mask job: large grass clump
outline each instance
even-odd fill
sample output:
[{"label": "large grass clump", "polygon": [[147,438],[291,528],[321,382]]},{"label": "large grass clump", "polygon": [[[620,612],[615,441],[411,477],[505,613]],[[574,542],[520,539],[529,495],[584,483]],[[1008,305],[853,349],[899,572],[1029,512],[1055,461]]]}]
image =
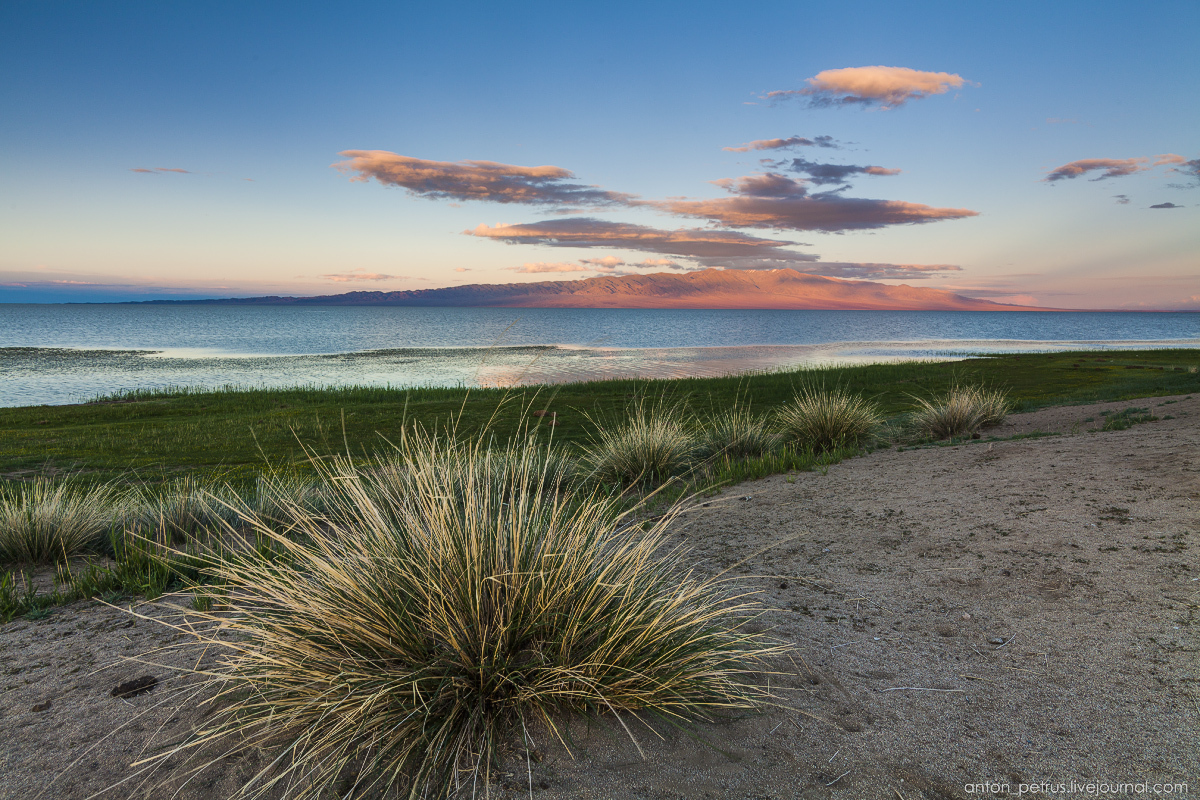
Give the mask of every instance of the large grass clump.
[{"label": "large grass clump", "polygon": [[818,452],[828,452],[847,447],[857,447],[865,444],[873,438],[882,419],[879,409],[875,404],[839,387],[830,390],[820,386],[808,386],[799,390],[791,401],[778,408],[775,415],[776,423],[785,441],[797,447]]},{"label": "large grass clump", "polygon": [[932,399],[915,398],[919,407],[911,416],[909,424],[918,436],[929,439],[944,439],[973,434],[979,430],[1002,422],[1010,410],[1011,405],[1006,392],[977,386],[960,386],[953,386],[945,395]]},{"label": "large grass clump", "polygon": [[53,482],[45,478],[39,478],[31,482],[18,485],[0,486],[0,562],[42,564],[62,561],[96,544],[110,528],[121,523],[125,513],[125,503],[120,494],[109,484],[86,487],[69,480]]},{"label": "large grass clump", "polygon": [[272,746],[284,754],[242,792],[279,791],[291,798],[371,796],[442,797],[457,793],[483,794],[507,751],[520,758],[534,735],[556,736],[565,744],[564,715],[629,713],[681,720],[752,707],[760,697],[747,672],[772,648],[744,628],[750,608],[725,581],[690,573],[681,551],[667,547],[664,534],[671,515],[639,526],[617,511],[621,500],[597,495],[578,497],[549,489],[554,462],[531,441],[498,458],[476,444],[454,444],[420,433],[402,444],[403,470],[361,472],[345,462],[332,466],[324,515],[303,517],[288,535],[259,523],[259,535],[271,539],[281,557],[269,561],[226,553],[212,571],[230,615],[220,615],[236,642],[213,675],[230,705],[223,717],[194,736],[187,749],[219,742],[220,751]]},{"label": "large grass clump", "polygon": [[593,421],[597,428],[590,442],[584,445],[580,463],[581,473],[587,480],[603,484],[626,486],[659,484],[686,472],[692,467],[697,451],[696,437],[679,406],[660,402],[650,405],[643,399],[630,405],[623,417],[602,422]]}]

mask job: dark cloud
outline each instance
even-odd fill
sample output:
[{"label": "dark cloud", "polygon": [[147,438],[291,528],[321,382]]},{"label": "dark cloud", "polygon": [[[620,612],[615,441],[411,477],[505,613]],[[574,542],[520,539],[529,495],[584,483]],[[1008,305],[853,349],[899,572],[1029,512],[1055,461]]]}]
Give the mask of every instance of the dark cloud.
[{"label": "dark cloud", "polygon": [[581,217],[512,225],[478,226],[464,234],[501,241],[511,244],[531,244],[561,247],[622,249],[676,256],[700,261],[706,259],[770,258],[790,262],[815,260],[815,256],[799,253],[785,249],[792,242],[782,242],[737,232],[692,228],[668,230],[632,224]]},{"label": "dark cloud", "polygon": [[1152,205],[1148,208],[1155,209],[1167,209],[1184,208],[1184,206],[1178,205],[1171,202],[1165,202],[1158,204]]},{"label": "dark cloud", "polygon": [[1118,194],[1113,196],[1117,201],[1118,204],[1128,204],[1131,202],[1129,197],[1124,194]]},{"label": "dark cloud", "polygon": [[1168,184],[1173,188],[1182,188],[1187,189],[1200,187],[1200,158],[1186,161],[1180,161],[1177,166],[1173,167],[1168,171],[1183,175],[1190,182],[1182,184]]},{"label": "dark cloud", "polygon": [[959,88],[966,82],[960,75],[941,72],[929,72],[899,67],[870,66],[827,70],[805,80],[810,86],[803,89],[769,92],[766,97],[776,100],[795,98],[805,99],[809,105],[821,107],[853,105],[878,106],[886,109],[901,106],[910,100],[947,92],[952,88]]},{"label": "dark cloud", "polygon": [[891,176],[899,174],[901,170],[875,166],[839,165],[814,162],[801,158],[777,161],[772,164],[775,168],[784,169],[807,176],[810,182],[819,185],[844,184],[853,175]]},{"label": "dark cloud", "polygon": [[862,262],[821,262],[817,256],[787,249],[788,243],[734,232],[699,229],[666,230],[589,218],[574,218],[515,225],[481,226],[463,233],[513,244],[615,249],[668,254],[676,258],[647,258],[638,263],[614,256],[585,259],[574,262],[534,262],[510,269],[520,272],[571,272],[592,270],[612,274],[632,274],[620,268],[683,270],[712,267],[740,270],[792,269],[809,274],[858,279],[920,279],[946,272],[960,271],[960,266],[948,264],[923,265]]},{"label": "dark cloud", "polygon": [[714,182],[736,196],[709,200],[670,200],[652,204],[657,208],[677,215],[707,219],[716,223],[733,227],[766,228],[785,230],[817,230],[830,232],[881,228],[891,225],[914,224],[976,216],[978,212],[966,209],[938,208],[916,203],[844,197],[833,191],[809,195],[805,183],[778,173],[766,173]]},{"label": "dark cloud", "polygon": [[805,267],[791,267],[802,272],[830,277],[871,280],[892,279],[922,279],[932,277],[948,272],[957,272],[963,270],[959,265],[945,264],[924,265],[920,264],[900,264],[861,262],[818,262]]},{"label": "dark cloud", "polygon": [[796,136],[752,141],[736,147],[723,147],[723,151],[736,152],[743,152],[782,149],[790,149],[796,147],[814,147],[836,149],[842,148],[831,136],[823,135],[810,138]]},{"label": "dark cloud", "polygon": [[382,150],[349,150],[339,153],[348,160],[331,165],[345,173],[353,174],[351,180],[365,182],[373,178],[381,184],[406,188],[411,194],[434,199],[473,200],[534,205],[565,205],[579,207],[635,204],[635,196],[570,182],[576,176],[564,168],[553,166],[526,167],[486,161],[439,162],[409,157]]}]

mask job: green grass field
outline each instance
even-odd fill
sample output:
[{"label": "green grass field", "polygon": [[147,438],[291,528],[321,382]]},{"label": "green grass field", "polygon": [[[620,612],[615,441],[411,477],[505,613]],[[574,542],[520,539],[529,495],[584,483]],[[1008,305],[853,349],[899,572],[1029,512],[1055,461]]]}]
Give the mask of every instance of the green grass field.
[{"label": "green grass field", "polygon": [[[843,387],[878,403],[886,415],[895,416],[914,409],[913,396],[931,396],[961,382],[1007,389],[1018,411],[1049,405],[1200,392],[1200,351],[1191,349],[1007,355],[938,363],[901,363],[802,370],[716,379],[624,380],[502,390],[349,388],[151,393],[135,393],[80,405],[0,408],[0,476],[23,481],[38,475],[70,473],[97,480],[132,479],[152,484],[188,473],[203,473],[237,484],[252,480],[264,467],[306,463],[305,447],[318,454],[375,452],[399,435],[406,420],[440,428],[452,423],[463,436],[488,428],[502,440],[523,424],[538,425],[559,444],[585,442],[593,431],[589,418],[601,422],[623,417],[631,402],[640,397],[678,402],[702,416],[739,400],[756,412],[769,411],[790,399],[798,387],[812,383]],[[532,416],[543,409],[556,416]]]}]

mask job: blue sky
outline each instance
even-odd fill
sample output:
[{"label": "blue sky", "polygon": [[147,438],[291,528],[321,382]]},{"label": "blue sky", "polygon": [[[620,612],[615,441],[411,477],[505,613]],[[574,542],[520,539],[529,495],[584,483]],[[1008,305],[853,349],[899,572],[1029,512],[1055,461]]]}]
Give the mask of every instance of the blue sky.
[{"label": "blue sky", "polygon": [[[1200,309],[1200,60],[1194,40],[1200,21],[1198,3],[938,3],[576,4],[132,4],[8,2],[0,17],[0,302],[386,290],[695,269],[789,267],[819,274],[954,289],[968,295],[1056,307]],[[501,169],[463,166],[468,161],[520,167],[553,166],[572,178],[514,177],[538,196],[526,203],[504,188],[462,191],[463,181]],[[902,68],[891,95],[853,94],[867,67]],[[691,245],[646,245],[647,230],[712,239],[738,240],[720,252]],[[813,164],[899,171],[898,175],[850,173],[839,182],[817,182]],[[836,143],[733,152],[722,148],[787,137]],[[558,190],[566,184],[635,199],[595,205]],[[334,169],[348,151],[366,153],[349,172]]]}]

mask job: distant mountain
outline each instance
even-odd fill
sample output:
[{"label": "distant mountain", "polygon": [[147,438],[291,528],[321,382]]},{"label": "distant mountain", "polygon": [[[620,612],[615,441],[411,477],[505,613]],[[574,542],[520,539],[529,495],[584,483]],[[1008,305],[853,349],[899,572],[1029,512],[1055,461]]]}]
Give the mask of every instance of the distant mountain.
[{"label": "distant mountain", "polygon": [[627,276],[603,276],[579,280],[500,284],[479,284],[433,289],[384,292],[358,291],[335,295],[308,297],[262,297],[209,300],[149,301],[155,303],[253,305],[364,305],[453,307],[778,309],[895,310],[1047,310],[1023,306],[1001,304],[934,289],[815,276],[788,269],[744,271],[711,269],[678,274],[667,273]]}]

